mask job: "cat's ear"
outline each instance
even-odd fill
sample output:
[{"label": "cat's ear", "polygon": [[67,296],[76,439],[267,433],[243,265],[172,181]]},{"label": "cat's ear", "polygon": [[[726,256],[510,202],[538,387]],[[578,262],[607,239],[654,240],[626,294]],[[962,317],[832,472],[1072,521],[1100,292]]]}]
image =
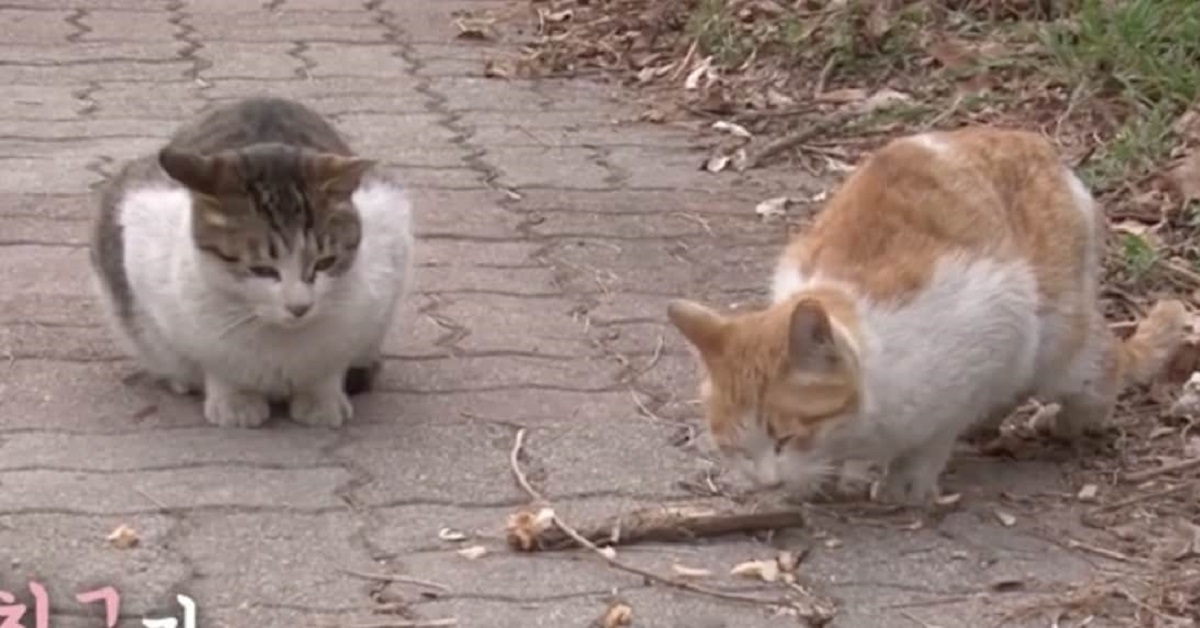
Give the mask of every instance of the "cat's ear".
[{"label": "cat's ear", "polygon": [[667,314],[669,320],[701,354],[707,355],[718,353],[723,345],[727,327],[726,320],[718,313],[696,302],[685,300],[674,300],[668,304]]},{"label": "cat's ear", "polygon": [[218,195],[228,180],[229,166],[224,158],[217,156],[202,155],[194,152],[167,147],[160,150],[158,157],[159,164],[168,175],[191,190],[205,195],[214,196]]},{"label": "cat's ear", "polygon": [[803,299],[796,304],[790,316],[788,334],[788,362],[793,371],[808,373],[830,373],[840,369],[842,358],[834,334],[833,326],[826,308],[814,299]]},{"label": "cat's ear", "polygon": [[376,165],[377,161],[369,159],[329,154],[323,154],[312,158],[309,171],[313,181],[317,183],[317,188],[332,195],[349,196],[360,186],[363,177],[369,169]]}]

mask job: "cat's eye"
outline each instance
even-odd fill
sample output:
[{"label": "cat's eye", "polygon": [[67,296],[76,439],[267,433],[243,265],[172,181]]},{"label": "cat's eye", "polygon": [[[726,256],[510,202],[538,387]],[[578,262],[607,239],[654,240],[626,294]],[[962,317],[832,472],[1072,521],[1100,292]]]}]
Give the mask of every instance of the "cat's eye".
[{"label": "cat's eye", "polygon": [[326,256],[317,260],[314,265],[313,268],[315,272],[322,272],[327,271],[333,267],[336,262],[336,257],[330,256]]},{"label": "cat's eye", "polygon": [[268,266],[256,265],[248,268],[248,272],[255,277],[274,279],[278,280],[280,277],[279,272],[275,268]]}]

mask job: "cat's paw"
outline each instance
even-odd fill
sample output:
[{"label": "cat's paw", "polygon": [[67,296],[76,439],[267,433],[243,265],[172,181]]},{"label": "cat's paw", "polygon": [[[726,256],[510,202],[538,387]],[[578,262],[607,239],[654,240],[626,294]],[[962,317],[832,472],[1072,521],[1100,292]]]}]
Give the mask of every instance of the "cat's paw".
[{"label": "cat's paw", "polygon": [[233,392],[210,386],[206,393],[204,412],[205,418],[212,424],[220,427],[255,428],[262,426],[270,418],[270,407],[266,397],[250,393]]},{"label": "cat's paw", "polygon": [[886,504],[916,507],[928,505],[939,496],[939,489],[936,475],[932,477],[910,473],[889,473],[871,487],[871,498],[875,501]]},{"label": "cat's paw", "polygon": [[293,420],[302,424],[315,427],[340,427],[353,416],[353,407],[348,397],[340,388],[334,393],[315,394],[311,393],[301,393],[294,396],[290,405],[290,414]]}]

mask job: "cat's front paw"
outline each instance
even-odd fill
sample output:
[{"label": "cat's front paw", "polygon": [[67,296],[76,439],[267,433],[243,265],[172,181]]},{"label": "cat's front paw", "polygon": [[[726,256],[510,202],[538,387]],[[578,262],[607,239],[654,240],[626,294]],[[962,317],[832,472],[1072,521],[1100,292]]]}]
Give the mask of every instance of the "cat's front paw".
[{"label": "cat's front paw", "polygon": [[889,473],[872,487],[871,494],[872,499],[880,503],[916,507],[928,505],[939,496],[939,489],[936,475],[928,478],[925,474],[903,473]]},{"label": "cat's front paw", "polygon": [[210,386],[206,392],[204,407],[205,418],[212,424],[220,427],[253,428],[261,427],[270,417],[270,407],[266,398],[260,395],[227,390],[219,387]]},{"label": "cat's front paw", "polygon": [[316,393],[303,393],[295,395],[291,401],[290,408],[290,414],[293,420],[304,425],[319,427],[340,427],[353,416],[353,407],[348,397],[340,388],[340,377],[339,379],[339,389],[334,392]]}]

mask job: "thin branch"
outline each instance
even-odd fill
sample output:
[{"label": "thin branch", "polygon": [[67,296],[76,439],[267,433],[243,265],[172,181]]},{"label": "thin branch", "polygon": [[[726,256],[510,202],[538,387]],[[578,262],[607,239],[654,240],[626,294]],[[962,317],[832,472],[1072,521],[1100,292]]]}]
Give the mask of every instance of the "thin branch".
[{"label": "thin branch", "polygon": [[[557,515],[553,513],[551,520],[555,527],[581,547],[588,549],[614,569],[638,576],[648,581],[696,594],[724,600],[744,603],[792,608],[797,608],[795,603],[785,598],[767,598],[711,589],[660,575],[625,563],[617,559],[614,551],[602,549]],[[547,503],[543,496],[529,484],[526,475],[519,465],[519,456],[524,444],[524,429],[518,431],[509,459],[512,472],[517,482],[534,502]],[[814,609],[813,616],[819,616],[821,612]]]},{"label": "thin branch", "polygon": [[1200,457],[1197,457],[1163,465],[1159,467],[1125,474],[1123,478],[1126,482],[1137,483],[1166,474],[1191,469],[1196,467],[1200,467]]},{"label": "thin branch", "polygon": [[382,582],[402,583],[415,585],[448,593],[451,589],[449,587],[430,581],[412,577],[394,574],[390,574],[374,573],[354,570],[346,568],[338,568],[338,570],[346,574],[363,579]]}]

